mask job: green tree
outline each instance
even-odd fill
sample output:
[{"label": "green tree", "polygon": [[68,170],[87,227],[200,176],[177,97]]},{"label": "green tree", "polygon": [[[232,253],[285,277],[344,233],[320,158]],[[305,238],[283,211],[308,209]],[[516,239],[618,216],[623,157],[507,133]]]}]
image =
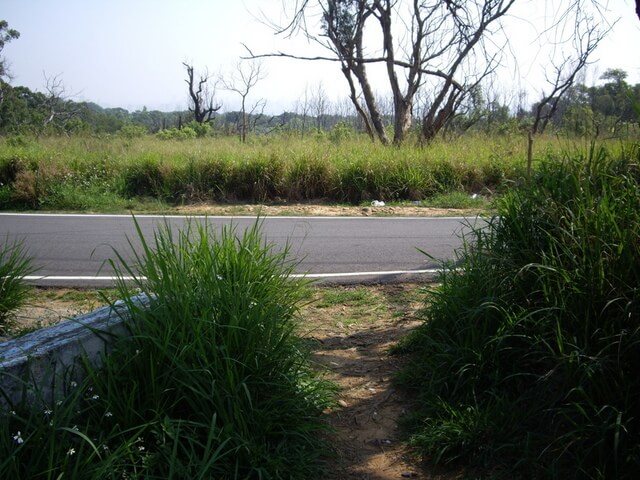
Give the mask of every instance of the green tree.
[{"label": "green tree", "polygon": [[0,20],[0,105],[2,104],[3,98],[3,88],[2,80],[8,77],[8,74],[6,62],[2,54],[5,44],[15,39],[19,38],[20,34],[17,30],[10,29],[6,20]]}]

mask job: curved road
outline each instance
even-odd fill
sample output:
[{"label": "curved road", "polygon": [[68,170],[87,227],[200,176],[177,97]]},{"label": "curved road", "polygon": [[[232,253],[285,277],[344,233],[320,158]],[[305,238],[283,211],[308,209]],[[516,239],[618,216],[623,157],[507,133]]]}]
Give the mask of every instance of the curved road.
[{"label": "curved road", "polygon": [[[462,218],[392,217],[264,217],[262,231],[267,240],[280,248],[289,242],[291,256],[300,261],[297,271],[325,281],[353,282],[406,280],[416,276],[433,275],[442,260],[453,258],[454,250],[461,245],[460,235],[465,229],[466,220]],[[28,279],[34,284],[83,287],[106,286],[112,282],[112,272],[105,263],[105,259],[114,258],[114,248],[127,259],[131,250],[127,238],[131,239],[134,246],[138,245],[133,219],[130,215],[40,214],[22,214],[0,213],[0,238],[2,242],[21,238],[39,271]],[[180,228],[189,220],[182,216],[140,215],[136,218],[146,238],[151,240],[154,228],[166,221],[173,227]],[[216,229],[232,223],[240,231],[255,223],[255,217],[188,217],[199,222],[207,222]],[[420,252],[418,248],[429,253],[435,261]]]}]

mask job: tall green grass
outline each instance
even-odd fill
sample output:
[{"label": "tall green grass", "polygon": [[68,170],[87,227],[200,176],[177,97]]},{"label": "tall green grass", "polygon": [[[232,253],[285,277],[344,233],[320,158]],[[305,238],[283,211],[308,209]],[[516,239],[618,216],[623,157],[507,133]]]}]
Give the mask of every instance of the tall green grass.
[{"label": "tall green grass", "polygon": [[[126,209],[148,199],[176,204],[206,201],[222,202],[323,201],[357,203],[374,199],[389,201],[420,200],[444,193],[494,191],[502,186],[506,180],[517,180],[524,172],[524,145],[521,138],[481,138],[472,136],[449,141],[435,142],[427,148],[406,145],[401,148],[387,148],[357,137],[338,142],[322,137],[299,138],[289,137],[257,138],[245,144],[226,138],[199,138],[177,142],[159,140],[153,137],[135,138],[44,138],[22,142],[0,141],[0,208],[91,210]],[[560,142],[550,137],[546,145],[552,152],[559,148]]]},{"label": "tall green grass", "polygon": [[443,272],[441,285],[432,291],[426,311],[427,322],[405,341],[402,348],[411,352],[411,364],[398,379],[418,393],[418,409],[411,415],[412,432],[411,441],[428,462],[471,465],[490,477],[519,478],[638,478],[640,470],[640,378],[636,371],[640,362],[640,154],[638,147],[614,156],[594,146],[588,153],[579,152],[542,163],[537,174],[522,186],[508,192],[497,203],[497,215],[483,228],[475,228],[458,254],[458,261]]},{"label": "tall green grass", "polygon": [[192,224],[186,230],[175,232],[168,225],[158,230],[153,239],[137,238],[143,248],[132,264],[118,267],[118,290],[126,298],[132,286],[124,276],[146,277],[133,284],[152,299],[149,308],[143,308],[132,298],[124,300],[125,321],[131,335],[116,340],[99,370],[86,364],[86,381],[67,386],[67,395],[56,403],[31,406],[23,403],[0,412],[0,478],[72,478],[77,479],[168,478],[314,478],[320,475],[327,449],[322,437],[326,427],[319,415],[329,403],[331,389],[310,370],[304,345],[294,334],[301,300],[306,297],[305,281],[288,277],[294,268],[285,251],[278,253],[263,242],[258,224],[242,233],[231,227],[216,235],[211,227]]},{"label": "tall green grass", "polygon": [[24,282],[24,277],[32,273],[36,270],[32,263],[32,261],[22,243],[18,241],[11,241],[7,238],[0,247],[0,333],[4,330],[12,314],[26,302],[31,288]]}]

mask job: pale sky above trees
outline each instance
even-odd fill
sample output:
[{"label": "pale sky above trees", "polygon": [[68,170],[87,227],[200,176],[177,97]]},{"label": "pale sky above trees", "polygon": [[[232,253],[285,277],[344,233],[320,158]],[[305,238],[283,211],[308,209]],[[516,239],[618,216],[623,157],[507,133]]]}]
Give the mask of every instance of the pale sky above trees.
[{"label": "pale sky above trees", "polygon": [[[92,101],[106,107],[121,107],[134,110],[143,108],[166,110],[186,109],[188,100],[183,62],[191,63],[196,69],[229,76],[233,74],[240,56],[247,54],[241,43],[247,44],[255,54],[282,51],[304,55],[323,52],[301,38],[287,40],[274,35],[272,30],[258,19],[262,13],[277,22],[281,20],[283,0],[58,0],[2,0],[1,18],[21,33],[20,38],[6,45],[3,52],[13,77],[12,84],[43,91],[47,77],[59,76],[74,100]],[[283,59],[266,59],[263,63],[264,78],[255,87],[254,95],[267,99],[267,110],[276,113],[292,109],[307,87],[313,88],[321,82],[331,101],[347,96],[347,86],[335,63],[305,62]],[[535,38],[550,11],[569,0],[523,0],[508,20],[507,31],[519,59],[517,69],[511,62],[500,71],[498,83],[513,95],[520,89],[530,90],[532,100],[541,84],[543,63],[548,62],[546,53],[539,51]],[[621,18],[592,58],[598,62],[588,68],[585,82],[592,85],[607,68],[621,68],[627,71],[629,84],[640,83],[640,23],[635,15],[634,0],[600,0],[601,5],[608,7],[605,16],[609,23]],[[239,109],[237,96],[218,88],[223,111]]]}]

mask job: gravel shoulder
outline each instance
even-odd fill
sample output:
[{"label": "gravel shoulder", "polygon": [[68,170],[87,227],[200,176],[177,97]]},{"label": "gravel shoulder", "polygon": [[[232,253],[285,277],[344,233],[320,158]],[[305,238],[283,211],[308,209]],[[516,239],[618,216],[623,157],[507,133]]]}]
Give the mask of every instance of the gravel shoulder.
[{"label": "gravel shoulder", "polygon": [[233,216],[248,215],[277,216],[395,216],[418,217],[471,216],[485,212],[485,210],[477,209],[467,209],[437,208],[405,205],[397,206],[344,206],[309,204],[298,203],[292,204],[264,205],[239,204],[235,205],[203,204],[192,204],[173,208],[171,213],[189,215]]}]

